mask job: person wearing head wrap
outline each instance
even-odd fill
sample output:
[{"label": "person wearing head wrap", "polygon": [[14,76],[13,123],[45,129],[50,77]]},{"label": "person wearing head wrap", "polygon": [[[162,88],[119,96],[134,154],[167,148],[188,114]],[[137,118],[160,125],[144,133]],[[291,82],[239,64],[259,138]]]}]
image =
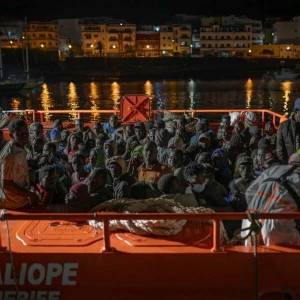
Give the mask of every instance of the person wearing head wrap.
[{"label": "person wearing head wrap", "polygon": [[128,173],[127,174],[126,167],[126,162],[124,158],[120,156],[115,156],[110,159],[109,159],[107,163],[107,167],[111,174],[113,179],[113,182],[114,198],[118,199],[123,198],[129,197],[129,192],[130,188],[136,181],[136,179]]},{"label": "person wearing head wrap", "polygon": [[112,139],[109,139],[104,142],[103,148],[105,155],[105,165],[109,159],[117,155],[117,143],[116,141]]},{"label": "person wearing head wrap", "polygon": [[229,184],[230,193],[225,199],[230,203],[234,210],[242,212],[246,211],[247,207],[246,199],[245,198],[245,194],[246,190],[255,179],[256,178],[253,174],[253,161],[250,156],[245,155],[241,155],[236,162],[237,171],[239,175],[239,177],[232,180]]}]

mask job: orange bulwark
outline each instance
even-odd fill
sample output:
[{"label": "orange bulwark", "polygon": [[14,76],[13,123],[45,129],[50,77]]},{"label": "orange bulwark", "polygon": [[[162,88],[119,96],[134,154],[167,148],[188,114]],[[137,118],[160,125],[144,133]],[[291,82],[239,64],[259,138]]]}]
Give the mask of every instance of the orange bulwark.
[{"label": "orange bulwark", "polygon": [[[2,211],[0,227],[0,299],[96,299],[196,299],[300,299],[300,287],[297,268],[300,264],[300,248],[288,246],[258,246],[226,245],[221,243],[220,234],[220,220],[238,220],[248,218],[246,213],[144,213],[132,214],[110,213],[58,214]],[[159,236],[141,236],[124,231],[110,232],[109,221],[114,220],[187,220],[186,224],[178,234],[170,237]],[[300,213],[280,213],[278,214],[260,214],[259,219],[275,218],[280,219],[300,219]],[[87,220],[103,221],[104,230],[89,225]],[[213,226],[204,221],[213,220]]]}]

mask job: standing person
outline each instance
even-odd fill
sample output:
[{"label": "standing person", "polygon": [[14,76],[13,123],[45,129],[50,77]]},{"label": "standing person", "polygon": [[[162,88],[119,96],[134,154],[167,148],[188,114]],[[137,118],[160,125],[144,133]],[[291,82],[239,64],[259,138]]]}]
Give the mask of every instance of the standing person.
[{"label": "standing person", "polygon": [[28,142],[29,138],[29,134],[27,126],[24,120],[18,119],[14,119],[8,124],[9,133],[11,140],[5,145],[0,154],[0,208],[15,209],[27,208],[36,205],[40,198],[34,193],[29,190],[29,183],[28,164],[26,158],[26,154],[25,146]]},{"label": "standing person", "polygon": [[83,143],[87,143],[85,142],[90,139],[95,139],[96,137],[95,133],[91,130],[89,126],[84,126],[84,122],[81,118],[75,120],[75,125],[77,129],[77,130],[73,132],[78,133],[82,133],[83,137]]},{"label": "standing person", "polygon": [[300,98],[297,98],[294,103],[294,110],[290,118],[280,124],[277,133],[277,155],[281,162],[287,163],[290,155],[296,152],[300,149]]}]

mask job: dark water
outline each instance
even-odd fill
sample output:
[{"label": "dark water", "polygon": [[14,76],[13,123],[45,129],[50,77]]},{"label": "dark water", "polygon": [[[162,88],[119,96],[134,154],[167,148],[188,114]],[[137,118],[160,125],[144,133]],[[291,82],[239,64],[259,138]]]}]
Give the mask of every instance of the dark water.
[{"label": "dark water", "polygon": [[300,97],[300,80],[281,82],[273,80],[268,82],[256,79],[248,80],[209,81],[197,80],[182,80],[176,81],[172,80],[150,81],[114,82],[93,82],[77,83],[67,82],[47,83],[39,90],[32,92],[23,92],[12,94],[0,93],[0,105],[4,110],[19,109],[40,109],[44,110],[59,109],[85,109],[89,110],[98,109],[119,109],[119,105],[121,97],[127,94],[146,94],[150,96],[152,109],[223,109],[228,108],[245,109],[250,108],[256,109],[263,108],[271,110],[288,116],[292,110],[294,101],[298,97]]}]

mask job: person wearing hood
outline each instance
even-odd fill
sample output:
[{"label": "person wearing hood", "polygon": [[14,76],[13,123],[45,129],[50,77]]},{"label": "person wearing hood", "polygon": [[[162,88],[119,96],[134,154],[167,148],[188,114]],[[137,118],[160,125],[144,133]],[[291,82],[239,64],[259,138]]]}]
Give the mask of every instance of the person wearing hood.
[{"label": "person wearing hood", "polygon": [[128,173],[126,171],[126,162],[124,158],[120,156],[113,156],[107,163],[107,167],[111,174],[113,179],[113,183],[114,197],[116,199],[124,198],[128,198],[129,196],[129,191],[131,187],[136,181],[136,179]]},{"label": "person wearing hood", "polygon": [[105,154],[105,164],[107,168],[107,163],[110,158],[117,155],[117,143],[116,141],[112,139],[109,139],[105,141],[103,145],[103,149]]},{"label": "person wearing hood", "polygon": [[229,168],[229,166],[227,154],[223,149],[219,148],[216,148],[212,153],[211,157],[214,169],[215,169],[215,180],[224,185],[228,192],[229,192],[229,183],[232,181],[233,177],[232,171]]}]

